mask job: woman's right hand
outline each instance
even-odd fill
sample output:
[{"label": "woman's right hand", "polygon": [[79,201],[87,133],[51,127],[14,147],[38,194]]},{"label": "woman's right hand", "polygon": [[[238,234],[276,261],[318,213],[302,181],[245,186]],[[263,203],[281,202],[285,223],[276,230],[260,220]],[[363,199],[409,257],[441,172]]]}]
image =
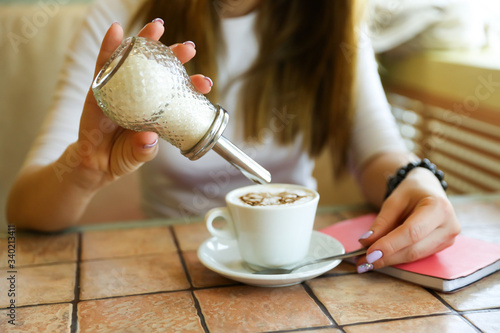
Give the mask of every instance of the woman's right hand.
[{"label": "woman's right hand", "polygon": [[[69,146],[57,160],[47,165],[28,165],[22,169],[12,187],[7,204],[7,220],[20,228],[48,231],[62,230],[78,223],[95,193],[102,187],[121,176],[132,172],[137,169],[144,163],[154,158],[157,153],[157,134],[149,132],[135,132],[122,128],[105,116],[96,102],[92,90],[89,89],[80,121],[78,140]],[[102,42],[95,69],[94,78],[122,41],[124,32],[118,23],[114,23],[108,30]],[[182,63],[188,62],[196,53],[193,43],[174,44],[170,47]],[[144,27],[138,35],[158,40],[164,31],[162,20],[156,20]],[[192,80],[197,89],[203,93],[209,93],[212,81],[201,75],[193,75]]]},{"label": "woman's right hand", "polygon": [[[89,189],[96,190],[119,177],[132,172],[139,168],[142,164],[153,159],[157,153],[158,134],[151,132],[136,132],[122,128],[105,116],[95,100],[92,90],[89,88],[80,122],[79,137],[76,143],[72,144],[68,149],[72,150],[70,155],[77,156],[79,172],[77,174],[82,177],[78,182]],[[103,66],[123,40],[123,29],[118,23],[114,23],[108,30],[103,40],[96,64],[94,78]],[[158,40],[164,32],[163,20],[157,19],[147,24],[137,36],[146,37]],[[191,42],[169,46],[183,64],[195,56],[195,45]],[[211,90],[211,80],[202,75],[193,75],[191,78],[196,88],[201,92],[205,94]]]}]

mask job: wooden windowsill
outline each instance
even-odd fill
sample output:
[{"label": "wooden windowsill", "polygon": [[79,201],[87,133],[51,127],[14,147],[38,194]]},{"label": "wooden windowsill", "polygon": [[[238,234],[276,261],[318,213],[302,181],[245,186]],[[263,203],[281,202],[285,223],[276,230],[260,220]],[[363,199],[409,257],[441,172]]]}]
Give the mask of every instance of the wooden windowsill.
[{"label": "wooden windowsill", "polygon": [[424,94],[430,94],[463,103],[469,98],[471,103],[478,100],[484,108],[500,110],[500,51],[487,50],[459,51],[428,51],[412,55],[398,60],[381,58],[381,76],[386,86],[400,87],[420,91]]}]

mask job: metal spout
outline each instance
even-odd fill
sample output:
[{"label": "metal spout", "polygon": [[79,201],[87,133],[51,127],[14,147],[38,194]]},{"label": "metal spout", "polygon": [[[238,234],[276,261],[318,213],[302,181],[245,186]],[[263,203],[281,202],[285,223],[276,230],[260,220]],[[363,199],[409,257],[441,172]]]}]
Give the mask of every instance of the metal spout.
[{"label": "metal spout", "polygon": [[238,169],[249,179],[258,184],[265,184],[271,182],[271,174],[228,140],[223,136],[221,136],[212,149],[227,161]]},{"label": "metal spout", "polygon": [[192,160],[197,160],[212,149],[227,161],[239,170],[250,180],[258,184],[265,184],[271,182],[271,174],[222,135],[229,121],[229,115],[222,107],[218,106],[217,113],[211,127],[204,137],[193,147],[187,151],[181,151],[182,154]]}]

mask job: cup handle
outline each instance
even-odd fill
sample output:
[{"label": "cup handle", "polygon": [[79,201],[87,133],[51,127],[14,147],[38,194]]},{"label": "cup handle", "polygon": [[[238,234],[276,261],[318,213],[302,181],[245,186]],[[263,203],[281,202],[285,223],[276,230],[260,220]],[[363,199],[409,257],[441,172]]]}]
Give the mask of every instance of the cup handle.
[{"label": "cup handle", "polygon": [[[212,236],[223,239],[229,239],[231,240],[236,238],[236,234],[235,234],[233,221],[227,207],[217,207],[219,208],[214,208],[208,211],[205,216],[205,222],[208,230]],[[218,217],[223,218],[227,223],[225,227],[220,229],[213,226],[213,221]]]}]

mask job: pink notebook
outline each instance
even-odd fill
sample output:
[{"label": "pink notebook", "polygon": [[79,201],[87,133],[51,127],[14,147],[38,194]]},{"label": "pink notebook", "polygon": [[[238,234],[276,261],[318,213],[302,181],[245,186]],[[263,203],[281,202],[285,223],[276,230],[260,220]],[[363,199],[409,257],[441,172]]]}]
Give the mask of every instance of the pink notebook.
[{"label": "pink notebook", "polygon": [[[376,271],[444,292],[452,292],[467,286],[500,269],[500,245],[459,235],[452,246],[431,256],[414,262],[383,268]],[[375,213],[337,223],[320,231],[337,239],[344,245],[346,252],[354,250],[360,247],[358,240],[361,235],[368,231],[375,218]]]}]

